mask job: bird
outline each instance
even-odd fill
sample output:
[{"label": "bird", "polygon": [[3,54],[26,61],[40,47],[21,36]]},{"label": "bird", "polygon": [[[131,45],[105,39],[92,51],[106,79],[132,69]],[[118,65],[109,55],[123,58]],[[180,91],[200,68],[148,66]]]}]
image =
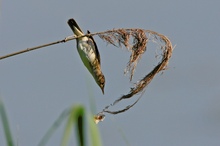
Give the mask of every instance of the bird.
[{"label": "bird", "polygon": [[[96,82],[100,88],[103,94],[104,94],[105,81],[105,77],[101,69],[101,61],[99,52],[95,41],[91,35],[85,36],[82,35],[85,35],[76,22],[73,18],[70,18],[67,23],[70,27],[75,35],[79,38],[76,39],[76,44],[79,55],[84,65],[88,70],[91,74]],[[90,32],[91,31],[87,30],[87,34],[90,34]],[[79,36],[83,36],[81,37],[79,37]]]}]

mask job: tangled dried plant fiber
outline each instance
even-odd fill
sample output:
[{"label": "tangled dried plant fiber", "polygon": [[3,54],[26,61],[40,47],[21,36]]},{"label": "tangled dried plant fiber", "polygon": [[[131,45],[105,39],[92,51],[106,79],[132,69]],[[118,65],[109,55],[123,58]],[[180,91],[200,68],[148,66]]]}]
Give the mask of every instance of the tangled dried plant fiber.
[{"label": "tangled dried plant fiber", "polygon": [[[128,63],[127,69],[126,70],[131,73],[130,78],[131,81],[138,61],[141,57],[144,52],[146,51],[146,47],[148,39],[143,29],[115,29],[112,31],[108,31],[107,33],[103,34],[99,34],[99,37],[104,40],[108,43],[113,45],[117,47],[122,47],[123,44],[128,50],[132,52],[131,57],[130,55],[130,60]],[[130,44],[130,39],[132,39],[133,37],[132,44]]]},{"label": "tangled dried plant fiber", "polygon": [[[122,47],[122,43],[131,53],[130,59],[127,66],[127,71],[130,72],[130,79],[131,81],[136,67],[141,57],[146,51],[149,40],[152,42],[156,42],[159,44],[162,51],[162,58],[160,62],[154,67],[152,71],[145,76],[139,81],[135,85],[135,86],[131,88],[128,94],[122,96],[116,100],[111,104],[107,106],[100,112],[95,116],[100,116],[105,117],[104,113],[116,114],[121,113],[126,111],[135,105],[143,95],[145,87],[151,82],[155,75],[161,71],[165,70],[167,66],[173,50],[172,44],[169,39],[165,36],[156,32],[150,30],[136,29],[119,29],[115,30],[110,30],[103,34],[98,34],[100,38],[107,42],[108,43],[118,47]],[[129,105],[124,108],[120,110],[114,111],[108,110],[108,109],[124,99],[128,99],[139,93],[142,93],[139,97],[133,104]],[[131,38],[133,38],[133,39],[132,43],[129,43]]]}]

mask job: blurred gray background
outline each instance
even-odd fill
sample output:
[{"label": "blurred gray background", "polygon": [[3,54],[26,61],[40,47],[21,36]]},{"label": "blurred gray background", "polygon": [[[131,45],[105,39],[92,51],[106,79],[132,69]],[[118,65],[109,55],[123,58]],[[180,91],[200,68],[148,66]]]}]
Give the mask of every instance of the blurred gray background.
[{"label": "blurred gray background", "polygon": [[[115,0],[107,1],[96,0],[92,1],[56,0],[51,1],[39,0],[30,0],[8,1],[2,0],[0,4],[0,56],[30,47],[62,39],[73,34],[66,22],[70,18],[74,18],[85,32],[88,28],[92,33],[117,28],[141,28],[153,30],[166,35],[176,45],[167,70],[162,74],[158,74],[151,83],[140,101],[131,109],[123,114],[115,115],[106,115],[106,119],[98,125],[101,135],[103,146],[123,146],[127,145],[136,146],[140,145],[155,146],[220,146],[220,74],[219,57],[220,51],[219,47],[220,21],[220,1],[208,1],[204,0],[196,1],[189,0],[181,1],[170,0],[166,1],[158,0],[145,1],[141,0],[119,1]],[[95,37],[101,55],[102,67],[106,80],[105,95],[103,96],[100,90],[87,70],[83,65],[78,54],[75,41],[59,44],[6,59],[0,61],[0,95],[5,105],[15,141],[21,146],[37,145],[41,138],[63,110],[74,104],[83,104],[89,111],[91,100],[95,103],[97,113],[123,94],[126,94],[135,82],[147,73],[156,65],[155,52],[155,45],[149,46],[148,51],[142,58],[137,68],[133,82],[129,83],[129,77],[122,74],[128,62],[130,53],[125,49],[116,48],[103,42],[99,37]],[[55,146],[60,144],[61,137],[65,122],[47,144]],[[0,123],[0,146],[6,145],[2,127]],[[127,101],[119,105],[117,109],[124,107],[133,101]],[[75,138],[71,138],[71,143],[75,144]]]}]

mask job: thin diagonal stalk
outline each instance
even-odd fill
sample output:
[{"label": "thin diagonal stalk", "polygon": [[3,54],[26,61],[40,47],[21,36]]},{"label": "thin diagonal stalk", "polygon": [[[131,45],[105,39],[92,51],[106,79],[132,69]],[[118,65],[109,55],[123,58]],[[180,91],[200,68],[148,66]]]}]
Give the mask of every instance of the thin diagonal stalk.
[{"label": "thin diagonal stalk", "polygon": [[10,57],[21,54],[31,51],[42,48],[53,45],[61,43],[63,43],[70,40],[71,39],[68,40],[65,39],[61,40],[45,44],[30,48],[25,49],[17,52],[12,53],[2,56],[0,56],[0,60],[5,59],[9,57]]}]

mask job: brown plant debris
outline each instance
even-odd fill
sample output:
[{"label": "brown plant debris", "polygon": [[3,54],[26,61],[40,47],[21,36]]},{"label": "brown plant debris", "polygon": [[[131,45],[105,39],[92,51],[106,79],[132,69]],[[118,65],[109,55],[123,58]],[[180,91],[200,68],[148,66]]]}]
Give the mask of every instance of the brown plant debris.
[{"label": "brown plant debris", "polygon": [[[107,32],[103,34],[99,34],[99,37],[105,41],[109,44],[111,44],[117,47],[122,47],[123,44],[131,53],[130,59],[127,66],[125,74],[126,72],[130,72],[130,81],[131,81],[137,64],[142,55],[146,50],[148,39],[144,30],[142,29],[115,29],[111,31],[107,31]],[[134,39],[132,41],[132,43],[130,43],[130,39]]]},{"label": "brown plant debris", "polygon": [[96,115],[95,114],[94,119],[95,123],[98,124],[99,122],[104,120],[105,116],[104,114],[100,113]]},{"label": "brown plant debris", "polygon": [[[131,51],[131,54],[130,59],[127,66],[126,72],[130,72],[130,79],[131,81],[134,74],[134,72],[139,60],[140,60],[142,55],[146,52],[148,42],[151,42],[156,43],[159,45],[162,52],[161,57],[162,55],[161,59],[158,64],[154,67],[152,71],[151,71],[134,85],[135,86],[130,89],[129,93],[122,96],[116,100],[111,104],[107,106],[100,112],[95,116],[99,117],[101,114],[103,118],[104,117],[105,117],[104,113],[116,114],[121,113],[126,111],[135,105],[139,100],[142,96],[144,92],[143,92],[147,85],[151,82],[155,75],[161,71],[165,70],[168,64],[169,59],[171,58],[173,49],[172,44],[169,39],[165,36],[156,32],[150,30],[138,29],[115,29],[104,32],[98,33],[97,33],[101,39],[102,39],[108,43],[118,47],[122,47],[122,45],[130,51]],[[121,101],[125,99],[128,99],[139,93],[141,93],[141,94],[137,100],[132,104],[127,106],[123,109],[115,111],[112,111],[108,110],[108,109]]]}]

